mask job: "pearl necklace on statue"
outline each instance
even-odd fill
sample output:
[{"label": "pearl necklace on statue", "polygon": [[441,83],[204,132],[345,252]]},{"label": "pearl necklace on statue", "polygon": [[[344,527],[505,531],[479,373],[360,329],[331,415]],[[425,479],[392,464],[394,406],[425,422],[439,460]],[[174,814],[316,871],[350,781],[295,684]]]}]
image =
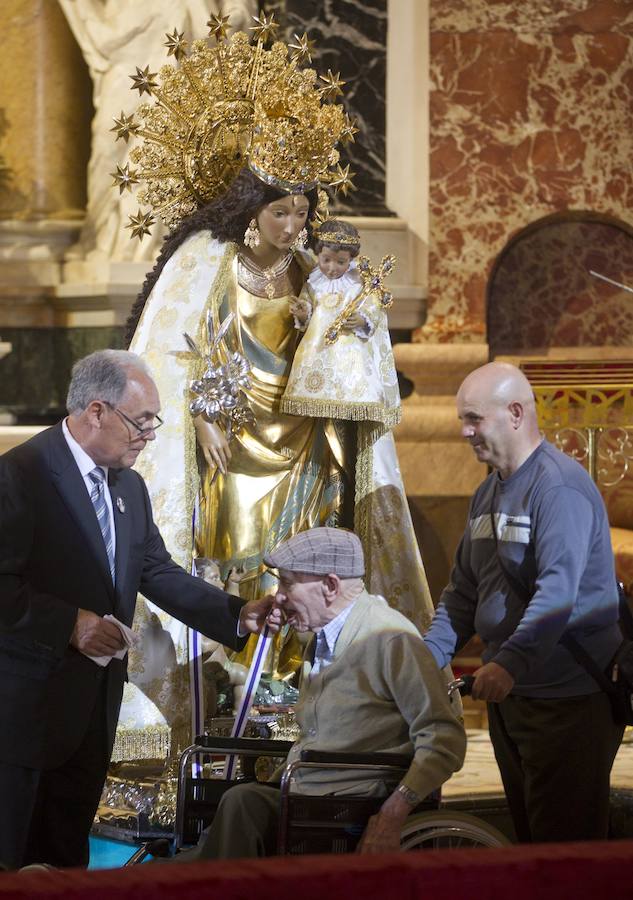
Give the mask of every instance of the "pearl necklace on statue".
[{"label": "pearl necklace on statue", "polygon": [[241,269],[238,280],[246,289],[259,296],[265,296],[269,299],[273,299],[275,295],[278,281],[285,276],[294,258],[293,251],[289,250],[279,261],[266,268],[259,267],[252,259],[246,257],[242,252],[238,253],[238,262]]}]

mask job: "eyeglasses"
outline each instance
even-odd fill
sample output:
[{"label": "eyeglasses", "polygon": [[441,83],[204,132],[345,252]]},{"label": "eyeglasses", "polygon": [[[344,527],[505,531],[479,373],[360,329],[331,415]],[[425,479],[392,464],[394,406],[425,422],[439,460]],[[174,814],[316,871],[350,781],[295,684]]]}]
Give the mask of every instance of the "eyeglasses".
[{"label": "eyeglasses", "polygon": [[141,425],[132,419],[119,409],[107,401],[101,401],[107,406],[117,413],[122,420],[128,425],[133,427],[136,431],[139,438],[143,438],[154,432],[164,424],[163,420],[157,415],[154,418],[151,425]]}]

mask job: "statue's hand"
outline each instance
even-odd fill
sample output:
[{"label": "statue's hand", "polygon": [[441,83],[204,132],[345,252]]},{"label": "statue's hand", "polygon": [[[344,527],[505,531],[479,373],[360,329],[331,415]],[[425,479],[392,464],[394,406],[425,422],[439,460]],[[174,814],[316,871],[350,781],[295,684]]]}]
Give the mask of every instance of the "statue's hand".
[{"label": "statue's hand", "polygon": [[341,327],[341,333],[347,334],[355,332],[357,329],[366,327],[366,321],[362,315],[358,312],[353,312]]},{"label": "statue's hand", "polygon": [[224,588],[227,593],[239,597],[240,595],[239,586],[240,582],[244,576],[244,570],[233,567],[229,573]]},{"label": "statue's hand", "polygon": [[215,466],[225,475],[232,455],[228,443],[221,429],[214,423],[209,422],[200,414],[194,418],[197,442],[203,453],[206,463],[211,467]]},{"label": "statue's hand", "polygon": [[290,301],[289,308],[291,315],[293,315],[300,324],[305,325],[309,318],[310,308],[309,304],[304,299],[295,298]]}]

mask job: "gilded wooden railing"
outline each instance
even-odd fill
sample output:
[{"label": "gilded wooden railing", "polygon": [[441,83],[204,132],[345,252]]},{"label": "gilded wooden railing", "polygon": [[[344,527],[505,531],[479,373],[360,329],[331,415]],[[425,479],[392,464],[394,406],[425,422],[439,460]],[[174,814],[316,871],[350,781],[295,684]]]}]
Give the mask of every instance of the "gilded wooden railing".
[{"label": "gilded wooden railing", "polygon": [[597,361],[577,362],[546,360],[523,363],[521,367],[530,381],[534,391],[540,425],[546,437],[562,450],[582,463],[603,492],[607,493],[622,481],[629,471],[633,472],[633,361]]}]

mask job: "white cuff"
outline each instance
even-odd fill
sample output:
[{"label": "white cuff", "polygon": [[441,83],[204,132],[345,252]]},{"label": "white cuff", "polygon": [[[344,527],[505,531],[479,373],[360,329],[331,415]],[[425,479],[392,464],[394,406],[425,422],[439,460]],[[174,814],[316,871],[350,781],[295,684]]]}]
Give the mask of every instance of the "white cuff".
[{"label": "white cuff", "polygon": [[375,330],[375,326],[371,320],[362,310],[358,310],[358,314],[364,319],[364,325],[355,329],[354,333],[358,338],[366,340],[372,336]]}]

